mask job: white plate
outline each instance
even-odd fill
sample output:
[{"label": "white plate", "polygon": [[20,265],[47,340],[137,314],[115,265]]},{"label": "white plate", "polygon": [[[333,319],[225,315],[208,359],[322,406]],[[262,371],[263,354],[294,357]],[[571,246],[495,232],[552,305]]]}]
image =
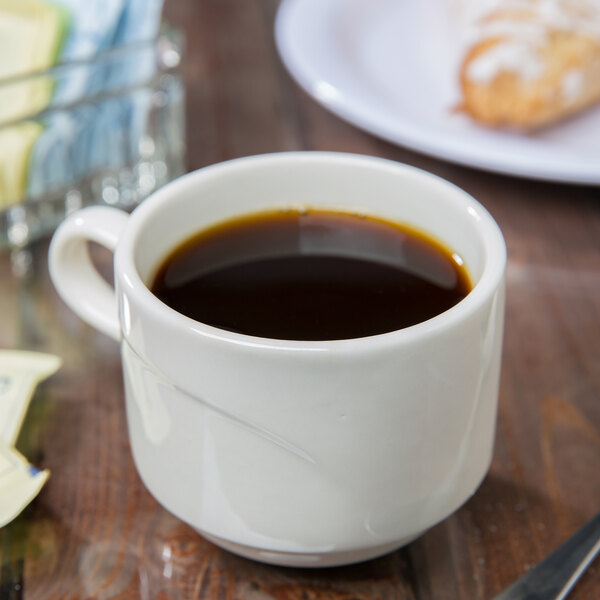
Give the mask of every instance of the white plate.
[{"label": "white plate", "polygon": [[457,61],[452,49],[457,47],[451,20],[445,5],[448,0],[283,0],[278,11],[275,28],[277,46],[285,65],[301,86],[319,102],[339,116],[365,130],[391,142],[446,160],[487,170],[545,180],[600,185],[600,109],[594,109],[561,124],[530,135],[490,130],[473,123],[465,116],[453,111],[459,98],[456,82]]}]

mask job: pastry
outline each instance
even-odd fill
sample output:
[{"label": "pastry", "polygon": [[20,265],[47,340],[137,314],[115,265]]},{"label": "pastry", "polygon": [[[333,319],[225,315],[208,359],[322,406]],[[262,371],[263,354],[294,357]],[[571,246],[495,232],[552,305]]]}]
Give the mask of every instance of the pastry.
[{"label": "pastry", "polygon": [[463,31],[465,35],[463,60],[460,69],[460,84],[463,96],[461,108],[476,120],[491,126],[506,126],[524,129],[535,129],[562,119],[586,108],[600,101],[600,0],[454,0],[460,4]]}]

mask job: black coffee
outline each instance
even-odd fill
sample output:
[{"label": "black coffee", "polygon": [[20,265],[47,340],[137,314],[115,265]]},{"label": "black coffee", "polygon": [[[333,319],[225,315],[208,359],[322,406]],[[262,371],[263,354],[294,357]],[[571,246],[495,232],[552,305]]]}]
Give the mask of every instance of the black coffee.
[{"label": "black coffee", "polygon": [[218,328],[261,337],[291,340],[335,340],[375,335],[408,327],[436,316],[459,302],[471,289],[470,279],[460,259],[448,249],[423,233],[387,221],[344,213],[315,210],[305,212],[288,211],[262,213],[233,220],[203,231],[178,247],[161,264],[151,286],[153,293],[168,306],[193,319]]}]

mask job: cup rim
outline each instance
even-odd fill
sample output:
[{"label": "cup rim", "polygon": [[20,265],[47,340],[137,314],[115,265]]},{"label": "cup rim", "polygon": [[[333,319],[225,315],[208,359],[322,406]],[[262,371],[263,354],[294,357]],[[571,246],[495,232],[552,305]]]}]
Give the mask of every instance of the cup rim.
[{"label": "cup rim", "polygon": [[[134,210],[128,220],[115,252],[115,275],[125,286],[130,297],[145,307],[151,317],[176,330],[238,346],[269,350],[310,352],[363,350],[367,346],[374,348],[409,343],[418,338],[423,339],[436,335],[464,320],[494,295],[503,280],[506,266],[506,245],[500,228],[487,209],[464,190],[439,176],[419,168],[385,158],[343,152],[293,151],[246,156],[213,164],[190,172],[170,182],[152,194]],[[134,258],[135,246],[147,221],[151,219],[154,212],[180,190],[208,178],[221,176],[232,170],[250,168],[259,163],[297,163],[302,161],[341,162],[402,172],[453,194],[482,229],[481,239],[486,249],[485,263],[480,277],[466,297],[447,310],[427,320],[405,328],[375,335],[344,339],[324,340],[291,340],[260,337],[221,329],[195,320],[176,311],[157,298],[150,290],[139,274]]]}]

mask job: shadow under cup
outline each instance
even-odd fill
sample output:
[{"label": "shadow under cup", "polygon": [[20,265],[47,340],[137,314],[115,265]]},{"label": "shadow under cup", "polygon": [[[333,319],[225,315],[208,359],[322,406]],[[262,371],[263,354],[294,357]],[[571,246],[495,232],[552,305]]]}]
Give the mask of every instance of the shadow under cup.
[{"label": "shadow under cup", "polygon": [[[505,248],[500,230],[486,210],[459,188],[421,171],[381,159],[333,153],[284,153],[233,160],[192,173],[164,187],[133,212],[121,234],[115,256],[116,291],[119,305],[128,421],[135,463],[146,486],[166,508],[218,544],[244,556],[276,564],[298,566],[331,566],[368,559],[403,545],[449,515],[474,493],[489,468],[493,445],[503,329]],[[284,207],[312,207],[375,215],[424,230],[463,257],[474,285],[467,297],[449,310],[423,323],[395,332],[358,339],[311,342],[272,340],[223,331],[192,320],[164,306],[147,288],[157,268],[171,250],[201,229],[236,216]]]}]

